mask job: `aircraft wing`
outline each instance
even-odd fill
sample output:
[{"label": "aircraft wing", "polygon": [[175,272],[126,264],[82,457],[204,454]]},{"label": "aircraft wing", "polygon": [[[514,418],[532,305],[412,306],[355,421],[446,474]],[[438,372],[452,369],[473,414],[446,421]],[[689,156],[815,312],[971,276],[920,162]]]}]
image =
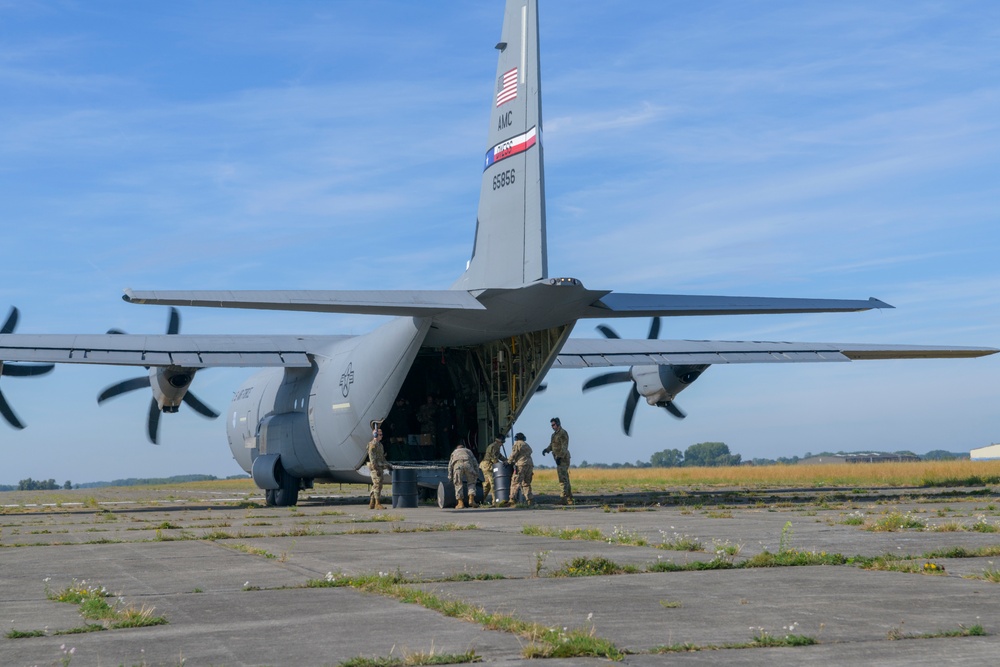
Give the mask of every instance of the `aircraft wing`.
[{"label": "aircraft wing", "polygon": [[310,355],[347,336],[225,335],[188,335],[172,334],[150,335],[107,334],[85,335],[59,334],[0,334],[0,362],[32,362],[98,364],[136,366],[179,366],[189,368],[218,367],[308,367],[312,364]]},{"label": "aircraft wing", "polygon": [[134,291],[126,288],[123,299],[130,303],[163,305],[298,311],[423,317],[454,310],[485,310],[485,306],[466,290],[359,290],[355,291],[333,290],[242,290]]},{"label": "aircraft wing", "polygon": [[864,300],[833,299],[757,297],[624,293],[613,292],[605,295],[591,305],[581,317],[590,318],[602,318],[653,316],[697,316],[718,315],[847,312],[889,308],[894,307],[874,297]]},{"label": "aircraft wing", "polygon": [[774,342],[625,339],[596,339],[569,339],[562,348],[552,368],[577,368],[646,365],[682,365],[760,363],[840,362],[856,360],[978,357],[997,353],[999,349],[966,347]]}]

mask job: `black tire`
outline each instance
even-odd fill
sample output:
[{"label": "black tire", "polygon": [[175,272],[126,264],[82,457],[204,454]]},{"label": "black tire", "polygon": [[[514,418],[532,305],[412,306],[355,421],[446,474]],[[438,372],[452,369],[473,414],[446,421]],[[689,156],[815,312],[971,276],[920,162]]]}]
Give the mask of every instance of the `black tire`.
[{"label": "black tire", "polygon": [[265,489],[265,505],[269,507],[276,506],[275,490],[271,489]]},{"label": "black tire", "polygon": [[275,506],[284,507],[294,506],[297,504],[300,480],[286,472],[282,467],[278,481],[281,486],[274,491]]}]

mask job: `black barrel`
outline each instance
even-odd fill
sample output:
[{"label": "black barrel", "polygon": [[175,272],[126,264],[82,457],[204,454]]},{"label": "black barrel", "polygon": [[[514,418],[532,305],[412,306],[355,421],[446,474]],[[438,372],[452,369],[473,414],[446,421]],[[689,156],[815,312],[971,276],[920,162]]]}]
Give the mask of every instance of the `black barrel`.
[{"label": "black barrel", "polygon": [[454,485],[449,481],[439,482],[437,496],[439,508],[454,508],[457,504]]},{"label": "black barrel", "polygon": [[513,471],[513,465],[499,460],[493,467],[494,483],[494,494],[497,502],[504,502],[509,500],[510,484]]},{"label": "black barrel", "polygon": [[[449,481],[441,481],[438,486],[437,496],[439,508],[455,508],[457,505],[457,498],[454,484]],[[482,503],[484,499],[484,495],[482,483],[477,481],[475,488],[476,499],[477,503]]]},{"label": "black barrel", "polygon": [[392,494],[392,508],[414,508],[418,507],[418,496],[417,473],[416,469],[394,467],[391,474]]}]

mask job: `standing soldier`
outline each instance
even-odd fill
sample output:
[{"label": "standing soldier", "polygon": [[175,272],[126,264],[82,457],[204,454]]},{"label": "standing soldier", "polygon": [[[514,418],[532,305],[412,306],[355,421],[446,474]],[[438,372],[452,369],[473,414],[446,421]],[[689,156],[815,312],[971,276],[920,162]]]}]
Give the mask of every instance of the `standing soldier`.
[{"label": "standing soldier", "polygon": [[494,485],[494,481],[493,468],[498,461],[507,461],[500,452],[505,436],[499,433],[494,440],[487,448],[479,467],[483,474],[484,480],[483,491],[484,489],[484,503],[487,496],[491,496],[491,503],[496,504],[496,497]]},{"label": "standing soldier", "polygon": [[456,509],[463,509],[466,505],[466,498],[469,507],[476,507],[475,497],[476,493],[476,484],[478,477],[475,460],[470,450],[465,447],[463,442],[459,441],[449,460],[448,475],[454,485],[457,502]]},{"label": "standing soldier", "polygon": [[510,489],[510,503],[515,502],[519,491],[523,492],[527,506],[532,505],[533,499],[531,485],[533,477],[533,462],[531,456],[532,450],[525,440],[525,435],[521,433],[516,433],[509,461],[514,467]]},{"label": "standing soldier", "polygon": [[381,502],[381,495],[383,483],[383,475],[386,470],[392,470],[392,466],[387,462],[381,441],[383,433],[379,422],[372,422],[373,430],[373,438],[368,444],[368,458],[372,485],[369,508],[380,510],[385,509]]},{"label": "standing soldier", "polygon": [[549,420],[553,431],[549,447],[543,450],[543,454],[552,453],[556,463],[558,479],[562,489],[561,494],[563,504],[572,505],[573,500],[569,476],[570,457],[569,448],[569,437],[567,432],[562,428],[560,419],[556,417]]}]

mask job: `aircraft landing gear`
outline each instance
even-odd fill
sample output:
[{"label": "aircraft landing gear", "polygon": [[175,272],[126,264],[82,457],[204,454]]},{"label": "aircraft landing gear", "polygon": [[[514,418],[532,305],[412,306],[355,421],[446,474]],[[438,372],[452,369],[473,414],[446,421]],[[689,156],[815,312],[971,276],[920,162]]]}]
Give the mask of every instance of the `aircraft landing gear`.
[{"label": "aircraft landing gear", "polygon": [[279,468],[278,484],[280,485],[278,489],[269,489],[265,490],[265,502],[266,506],[272,506],[283,507],[294,506],[297,504],[300,482],[299,478],[293,476],[287,473],[283,468]]}]

